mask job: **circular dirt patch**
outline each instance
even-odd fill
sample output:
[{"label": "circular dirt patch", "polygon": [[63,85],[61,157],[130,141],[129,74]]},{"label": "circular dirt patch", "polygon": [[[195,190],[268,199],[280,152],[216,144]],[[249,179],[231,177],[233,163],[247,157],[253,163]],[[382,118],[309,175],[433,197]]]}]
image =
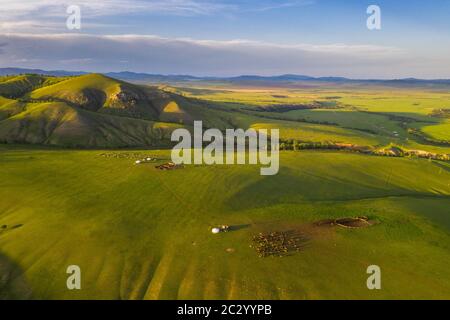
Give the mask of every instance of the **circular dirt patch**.
[{"label": "circular dirt patch", "polygon": [[367,218],[365,217],[359,217],[355,218],[345,218],[337,219],[335,220],[335,224],[341,227],[350,228],[361,228],[370,226],[371,224]]},{"label": "circular dirt patch", "polygon": [[313,224],[316,226],[320,226],[324,227],[325,226],[330,227],[337,226],[347,228],[361,228],[368,227],[374,224],[374,222],[369,220],[368,218],[364,216],[359,216],[361,217],[350,217],[334,219],[327,219],[318,221]]}]

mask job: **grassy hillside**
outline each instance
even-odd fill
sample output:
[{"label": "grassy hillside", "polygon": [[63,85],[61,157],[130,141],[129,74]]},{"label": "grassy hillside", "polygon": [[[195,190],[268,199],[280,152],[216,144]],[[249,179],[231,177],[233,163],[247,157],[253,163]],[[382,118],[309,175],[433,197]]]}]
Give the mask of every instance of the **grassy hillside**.
[{"label": "grassy hillside", "polygon": [[42,144],[69,147],[104,147],[169,146],[170,132],[175,128],[182,126],[190,127],[194,119],[203,120],[206,126],[230,127],[227,116],[223,115],[194,99],[185,98],[169,92],[165,92],[154,87],[138,86],[97,74],[90,74],[77,77],[61,78],[48,78],[37,76],[22,76],[4,79],[0,86],[7,83],[10,90],[14,87],[15,98],[7,98],[8,94],[0,94],[0,143],[21,143]]},{"label": "grassy hillside", "polygon": [[[376,157],[332,152],[282,152],[280,173],[273,177],[261,177],[257,166],[192,166],[172,171],[157,170],[153,166],[166,160],[170,152],[156,151],[139,151],[140,157],[149,155],[162,160],[153,164],[135,166],[133,157],[102,157],[102,151],[65,151],[15,148],[2,150],[0,160],[0,226],[6,226],[0,233],[0,266],[3,276],[0,289],[0,297],[62,298],[153,299],[197,298],[214,299],[274,298],[278,299],[359,298],[450,298],[450,219],[447,208],[450,204],[450,167],[430,161]],[[286,257],[260,258],[251,245],[253,236],[261,232],[292,230],[299,230],[309,238],[304,250]],[[378,222],[372,227],[357,229],[314,227],[311,223],[322,219],[366,215]],[[67,265],[78,264],[82,271],[82,291],[68,291],[65,286]],[[366,267],[373,263],[382,268],[382,291],[371,291],[366,288]],[[236,226],[235,231],[217,235],[211,235],[210,227],[217,224]],[[128,155],[129,151],[114,153]]]},{"label": "grassy hillside", "polygon": [[129,84],[98,74],[90,74],[69,79],[51,86],[47,86],[29,93],[29,97],[33,99],[45,99],[61,101],[92,111],[98,111],[115,112],[122,115],[153,119],[157,116],[157,112],[144,92],[140,87]]},{"label": "grassy hillside", "polygon": [[46,76],[34,75],[20,75],[18,76],[0,77],[0,95],[13,98],[22,96],[24,94],[42,86],[46,86],[63,80],[65,78],[50,77]]},{"label": "grassy hillside", "polygon": [[25,107],[25,103],[12,99],[10,99],[0,96],[0,121],[23,111]]},{"label": "grassy hillside", "polygon": [[[443,154],[450,152],[450,145],[448,141],[448,121],[442,108],[450,99],[446,92],[437,90],[429,91],[425,88],[403,89],[396,88],[389,91],[375,87],[336,88],[320,87],[311,89],[255,88],[237,88],[228,86],[215,88],[174,88],[166,86],[158,87],[135,85],[98,74],[89,74],[81,76],[61,78],[27,75],[3,78],[0,84],[0,142],[48,144],[67,147],[81,146],[92,147],[117,147],[154,146],[160,137],[151,130],[156,122],[166,123],[168,128],[182,126],[190,128],[194,120],[203,120],[204,126],[222,129],[235,127],[248,128],[280,128],[282,139],[310,142],[344,143],[379,148],[393,144],[408,149],[414,149]],[[1,91],[1,85],[16,93],[14,97]],[[168,141],[162,141],[159,146],[167,146]]]},{"label": "grassy hillside", "polygon": [[24,143],[53,145],[69,147],[92,148],[100,146],[111,147],[159,146],[170,145],[170,134],[173,129],[180,126],[176,124],[155,122],[121,117],[113,117],[70,106],[61,102],[52,102],[50,103],[39,103],[29,104],[25,111],[3,120],[0,126],[0,141],[10,143]]}]

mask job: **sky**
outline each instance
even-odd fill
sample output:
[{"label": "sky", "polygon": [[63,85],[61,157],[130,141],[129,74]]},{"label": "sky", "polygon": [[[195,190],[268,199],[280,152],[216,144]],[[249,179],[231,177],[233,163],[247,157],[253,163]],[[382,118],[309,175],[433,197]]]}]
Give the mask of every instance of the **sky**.
[{"label": "sky", "polygon": [[[314,76],[342,76],[361,79],[372,78],[386,79],[411,77],[422,78],[450,78],[450,0],[341,0],[134,0],[0,0],[0,67],[16,67],[95,72],[128,71],[163,74],[188,74],[200,76],[232,76],[246,74],[263,75],[300,74]],[[369,30],[366,22],[370,15],[366,9],[371,5],[377,5],[381,11],[381,30]],[[66,8],[77,5],[81,13],[81,29],[68,29],[66,22],[70,15]]]}]

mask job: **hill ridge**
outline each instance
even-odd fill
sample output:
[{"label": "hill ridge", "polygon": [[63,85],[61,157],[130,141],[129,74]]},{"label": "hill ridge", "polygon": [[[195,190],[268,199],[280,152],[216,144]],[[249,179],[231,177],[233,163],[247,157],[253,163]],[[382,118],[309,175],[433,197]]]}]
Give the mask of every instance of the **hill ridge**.
[{"label": "hill ridge", "polygon": [[225,127],[228,120],[217,111],[209,108],[205,103],[193,98],[184,97],[172,92],[163,91],[160,88],[133,84],[98,73],[66,77],[59,77],[36,75],[11,76],[0,78],[0,143],[28,143],[75,147],[111,147],[170,146],[170,132],[176,128],[183,127],[190,128],[194,119],[203,119],[205,123],[219,127]]}]

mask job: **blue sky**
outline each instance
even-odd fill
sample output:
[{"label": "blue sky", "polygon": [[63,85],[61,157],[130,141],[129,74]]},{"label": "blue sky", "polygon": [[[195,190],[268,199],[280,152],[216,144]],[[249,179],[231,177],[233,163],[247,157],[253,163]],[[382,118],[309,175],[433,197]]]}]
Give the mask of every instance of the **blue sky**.
[{"label": "blue sky", "polygon": [[[105,72],[127,70],[142,72],[173,74],[184,73],[199,75],[277,74],[292,73],[325,76],[332,75],[359,78],[396,78],[401,77],[450,78],[450,0],[419,1],[387,0],[277,0],[227,0],[58,0],[0,0],[0,66],[16,66]],[[366,28],[366,7],[374,3],[382,9],[382,30],[371,31]],[[68,30],[65,23],[67,18],[66,8],[70,5],[79,5],[82,13],[81,30]]]},{"label": "blue sky", "polygon": [[[450,23],[450,1],[440,0],[427,1],[423,0],[374,1],[356,0],[325,0],[255,1],[251,0],[235,1],[208,1],[215,4],[224,3],[224,8],[210,9],[210,13],[196,14],[181,10],[176,14],[153,12],[135,13],[119,17],[106,17],[101,20],[106,24],[111,24],[110,32],[119,33],[155,34],[171,37],[191,37],[201,39],[220,39],[225,40],[245,38],[246,39],[292,43],[305,40],[316,43],[343,42],[347,43],[372,41],[384,43],[396,43],[404,37],[412,39],[416,33],[432,35],[436,32],[448,38]],[[366,8],[371,4],[377,4],[382,8],[383,30],[377,33],[370,32],[366,27]],[[90,32],[105,32],[104,28],[91,28]]]}]

